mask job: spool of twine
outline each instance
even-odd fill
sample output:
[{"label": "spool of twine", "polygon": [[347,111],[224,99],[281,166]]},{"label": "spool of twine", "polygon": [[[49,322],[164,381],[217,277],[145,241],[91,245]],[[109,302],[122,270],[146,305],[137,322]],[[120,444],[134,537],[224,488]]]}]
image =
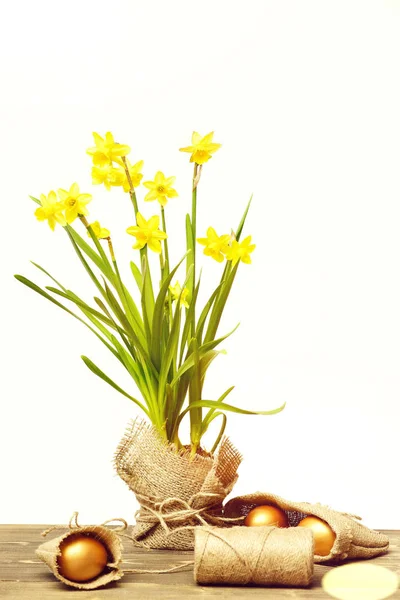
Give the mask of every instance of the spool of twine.
[{"label": "spool of twine", "polygon": [[195,554],[194,577],[198,584],[220,584],[243,585],[251,584],[267,586],[276,585],[299,587],[307,587],[312,579],[314,567],[314,540],[312,531],[305,528],[249,527],[236,526],[229,528],[223,528],[208,526],[202,526],[195,529]]}]

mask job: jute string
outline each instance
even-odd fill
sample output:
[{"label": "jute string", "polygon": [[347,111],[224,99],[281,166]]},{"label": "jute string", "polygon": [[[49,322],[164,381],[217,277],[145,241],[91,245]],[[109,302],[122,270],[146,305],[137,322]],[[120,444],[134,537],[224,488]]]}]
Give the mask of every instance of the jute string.
[{"label": "jute string", "polygon": [[[70,519],[67,527],[64,525],[55,525],[50,527],[42,532],[40,536],[45,537],[53,531],[58,530],[70,529],[71,531],[76,530],[82,529],[82,527],[78,521],[79,514],[76,510],[72,515]],[[110,519],[106,521],[99,526],[105,527],[110,524],[117,522],[121,523],[120,527],[113,528],[113,532],[120,534],[128,528],[128,524],[126,520],[122,518],[117,518],[113,519]],[[129,537],[128,535],[123,537]]]},{"label": "jute string", "polygon": [[[136,493],[137,499],[142,507],[135,514],[136,522],[156,524],[160,524],[165,531],[169,536],[177,532],[186,529],[193,529],[192,523],[194,518],[202,525],[212,524],[221,526],[236,523],[244,520],[244,516],[230,518],[212,514],[213,507],[217,507],[223,499],[223,495],[210,492],[198,492],[191,497],[188,502],[178,497],[170,497],[162,500]],[[206,498],[213,499],[216,501],[201,508],[194,508],[194,505],[197,500]],[[171,531],[168,523],[188,523],[188,525]],[[174,510],[168,510],[170,506],[182,506]]]},{"label": "jute string", "polygon": [[314,564],[313,560],[314,550],[314,541],[312,532],[306,529],[294,528],[282,529],[274,527],[257,527],[247,528],[243,527],[221,528],[205,526],[196,528],[195,537],[195,559],[194,574],[196,582],[202,584],[269,585],[308,586],[312,579]]}]

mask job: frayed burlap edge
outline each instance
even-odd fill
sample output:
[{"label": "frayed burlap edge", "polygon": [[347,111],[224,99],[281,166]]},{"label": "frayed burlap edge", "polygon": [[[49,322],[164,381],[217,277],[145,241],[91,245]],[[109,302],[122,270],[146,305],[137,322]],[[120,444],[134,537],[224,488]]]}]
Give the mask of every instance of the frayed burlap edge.
[{"label": "frayed burlap edge", "polygon": [[[104,586],[113,581],[121,579],[123,575],[120,565],[122,560],[122,545],[119,536],[114,531],[102,526],[85,526],[70,530],[64,534],[48,541],[42,544],[36,551],[36,555],[45,563],[56,578],[68,586],[83,590],[92,590]],[[108,551],[109,559],[105,572],[96,578],[87,582],[74,582],[67,579],[60,574],[58,567],[58,559],[61,554],[60,546],[63,541],[72,535],[78,534],[89,534],[102,542]]]},{"label": "frayed burlap edge", "polygon": [[237,479],[237,470],[242,457],[227,437],[223,439],[215,456],[201,455],[190,456],[190,452],[186,450],[179,452],[162,438],[154,427],[141,420],[134,420],[129,425],[126,432],[117,449],[115,457],[115,468],[120,476],[134,493],[140,505],[140,509],[136,514],[136,524],[132,530],[132,539],[135,545],[148,548],[187,550],[192,550],[194,546],[193,527],[197,525],[222,523],[222,503],[233,487]]},{"label": "frayed burlap edge", "polygon": [[301,519],[309,515],[313,515],[327,522],[337,536],[330,554],[326,556],[315,555],[314,560],[319,563],[334,561],[340,562],[346,559],[367,558],[372,558],[386,553],[389,547],[389,540],[387,536],[372,530],[359,523],[360,517],[336,511],[329,507],[319,504],[312,504],[305,502],[294,502],[286,500],[274,494],[258,492],[257,493],[241,496],[232,499],[225,505],[224,515],[228,517],[236,517],[245,515],[255,506],[265,504],[272,504],[286,511],[290,526],[296,526]]}]

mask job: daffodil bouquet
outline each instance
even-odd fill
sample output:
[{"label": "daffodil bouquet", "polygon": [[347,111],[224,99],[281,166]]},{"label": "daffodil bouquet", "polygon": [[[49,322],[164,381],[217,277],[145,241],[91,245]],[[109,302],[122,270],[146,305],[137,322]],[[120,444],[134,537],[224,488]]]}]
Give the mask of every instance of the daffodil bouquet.
[{"label": "daffodil bouquet", "polygon": [[[220,147],[213,139],[213,132],[203,137],[194,132],[191,145],[180,150],[190,153],[190,162],[194,164],[191,207],[191,214],[186,215],[185,232],[186,250],[178,264],[170,265],[166,219],[166,209],[169,199],[179,196],[174,187],[176,177],[167,177],[159,170],[151,180],[142,183],[146,191],[144,203],[155,201],[160,204],[160,214],[145,216],[136,191],[142,182],[143,160],[131,164],[128,158],[130,146],[115,142],[112,133],[106,133],[104,138],[94,132],[94,146],[86,150],[92,159],[92,180],[94,185],[103,185],[109,190],[117,185],[129,196],[133,207],[134,224],[125,231],[135,238],[133,259],[130,265],[133,278],[125,282],[121,276],[110,231],[98,222],[88,220],[88,205],[92,199],[91,194],[81,192],[76,182],[68,190],[62,189],[31,199],[38,204],[35,215],[39,221],[46,221],[53,231],[58,223],[64,230],[96,291],[93,303],[88,304],[76,293],[66,288],[38,264],[32,263],[50,278],[53,284],[42,288],[21,275],[16,275],[17,279],[77,319],[90,329],[127,371],[140,391],[140,399],[123,389],[87,357],[81,357],[91,371],[133,402],[142,410],[164,439],[181,450],[180,424],[187,413],[190,417],[190,443],[192,455],[199,452],[202,437],[215,419],[221,418],[221,426],[211,453],[217,448],[225,429],[227,411],[243,414],[256,414],[250,410],[228,404],[224,401],[233,388],[229,388],[216,399],[203,399],[202,390],[207,369],[220,352],[219,346],[231,333],[217,337],[220,320],[240,264],[249,264],[255,247],[250,236],[242,238],[242,233],[249,207],[250,201],[236,230],[219,236],[213,227],[209,227],[205,237],[197,238],[196,223],[198,189],[203,167]],[[220,280],[202,308],[197,305],[200,283],[196,253],[196,242],[203,247],[205,255],[222,264]],[[158,253],[160,273],[156,278],[152,275],[148,258],[148,252]],[[183,285],[176,280],[178,270],[185,271]],[[74,227],[75,223],[89,235],[89,241]],[[281,408],[256,413],[271,414],[280,412]]]}]

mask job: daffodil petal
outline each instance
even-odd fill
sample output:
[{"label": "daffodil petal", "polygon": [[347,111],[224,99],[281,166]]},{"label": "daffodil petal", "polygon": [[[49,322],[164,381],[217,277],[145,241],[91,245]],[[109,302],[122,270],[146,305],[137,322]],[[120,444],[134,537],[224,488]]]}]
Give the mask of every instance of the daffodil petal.
[{"label": "daffodil petal", "polygon": [[148,220],[147,225],[150,230],[154,230],[158,229],[159,225],[160,218],[158,215],[154,215]]},{"label": "daffodil petal", "polygon": [[157,253],[161,253],[161,244],[159,240],[152,238],[148,241],[148,247],[153,251]]}]

